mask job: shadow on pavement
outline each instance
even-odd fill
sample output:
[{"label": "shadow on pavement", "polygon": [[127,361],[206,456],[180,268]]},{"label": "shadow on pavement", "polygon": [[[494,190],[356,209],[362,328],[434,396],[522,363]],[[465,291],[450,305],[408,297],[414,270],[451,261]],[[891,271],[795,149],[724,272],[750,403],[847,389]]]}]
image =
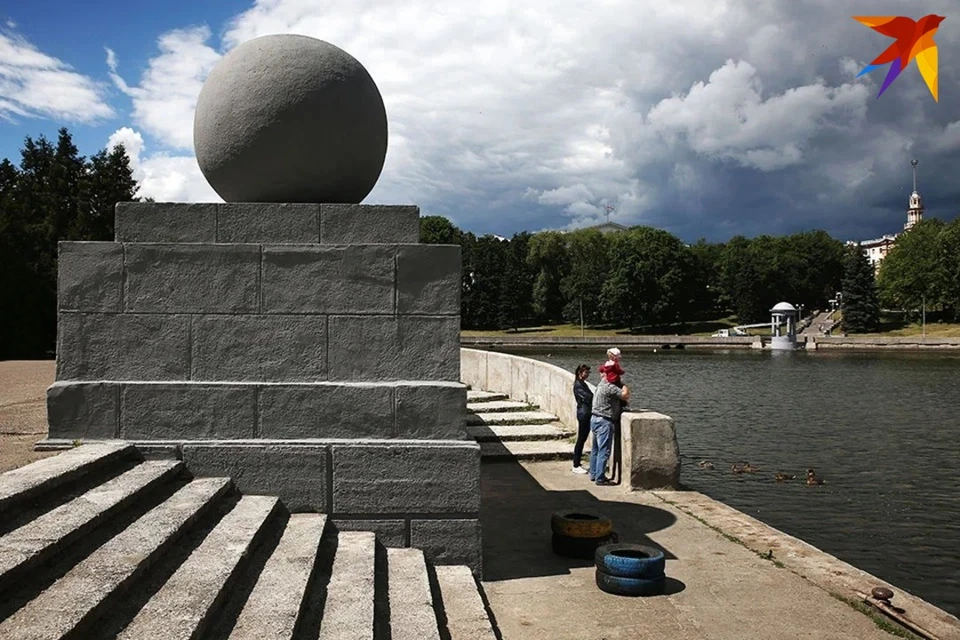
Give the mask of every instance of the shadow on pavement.
[{"label": "shadow on pavement", "polygon": [[[495,462],[482,464],[482,491],[481,518],[483,541],[483,581],[491,582],[518,578],[567,575],[572,568],[593,566],[593,561],[561,557],[552,553],[550,517],[553,512],[564,510],[580,510],[599,513],[611,518],[621,541],[649,546],[662,550],[668,560],[677,558],[669,551],[651,540],[646,534],[668,528],[677,518],[666,510],[646,505],[615,501],[624,495],[619,487],[609,487],[611,501],[599,500],[587,490],[548,491],[518,462]],[[682,582],[668,578],[667,593],[676,593],[684,589]],[[586,476],[579,476],[586,488],[590,484]]]}]

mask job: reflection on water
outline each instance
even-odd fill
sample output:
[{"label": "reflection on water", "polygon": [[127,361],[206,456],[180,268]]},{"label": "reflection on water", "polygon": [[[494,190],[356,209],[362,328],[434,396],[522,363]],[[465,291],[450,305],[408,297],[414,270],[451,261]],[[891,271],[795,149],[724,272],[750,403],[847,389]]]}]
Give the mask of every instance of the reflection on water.
[{"label": "reflection on water", "polygon": [[[648,349],[624,354],[625,381],[631,386],[631,404],[659,411],[675,417],[683,466],[681,482],[818,547],[958,615],[960,611],[960,397],[960,354],[901,352],[839,352],[669,351]],[[573,370],[580,362],[598,366],[604,353],[584,350],[552,353],[522,353]],[[731,466],[745,460],[762,470],[754,474],[732,475]],[[810,488],[802,480],[810,467],[826,482]],[[798,475],[796,480],[776,484],[773,479],[777,471]],[[715,470],[700,468],[700,460],[713,461]]]}]

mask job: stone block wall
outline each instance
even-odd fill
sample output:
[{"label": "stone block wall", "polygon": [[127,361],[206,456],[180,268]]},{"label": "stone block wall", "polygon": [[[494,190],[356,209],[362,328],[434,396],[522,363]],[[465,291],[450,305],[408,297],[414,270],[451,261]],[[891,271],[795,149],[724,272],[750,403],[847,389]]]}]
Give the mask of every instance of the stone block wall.
[{"label": "stone block wall", "polygon": [[[168,451],[172,445],[195,474],[231,474],[242,491],[280,495],[290,506],[321,510],[348,528],[367,521],[384,523],[390,539],[410,544],[435,538],[445,557],[464,553],[443,545],[443,538],[479,540],[479,448],[464,430],[466,388],[460,381],[460,246],[419,245],[419,208],[410,206],[126,203],[117,205],[115,242],[62,242],[59,247],[57,382],[48,390],[49,444],[92,439],[122,439]],[[459,560],[479,568],[479,546],[471,544]]]}]

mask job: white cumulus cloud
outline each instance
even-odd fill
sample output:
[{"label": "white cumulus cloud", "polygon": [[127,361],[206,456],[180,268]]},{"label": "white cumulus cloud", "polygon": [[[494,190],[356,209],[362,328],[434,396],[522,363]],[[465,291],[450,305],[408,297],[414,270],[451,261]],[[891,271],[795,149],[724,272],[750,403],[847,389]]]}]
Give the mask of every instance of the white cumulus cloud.
[{"label": "white cumulus cloud", "polygon": [[[215,199],[191,157],[193,113],[204,78],[225,52],[255,37],[286,32],[324,39],[350,52],[370,71],[384,98],[391,133],[384,171],[366,202],[418,203],[423,213],[449,216],[458,224],[480,231],[570,227],[604,221],[606,202],[617,207],[611,219],[626,224],[652,224],[697,234],[778,232],[769,225],[786,221],[799,228],[836,224],[838,213],[878,226],[879,193],[889,193],[918,147],[930,154],[960,153],[960,112],[947,98],[947,88],[957,84],[953,70],[941,68],[942,103],[934,104],[915,69],[907,70],[881,101],[876,101],[877,77],[855,77],[862,65],[888,45],[884,38],[850,19],[849,7],[823,0],[759,3],[752,0],[704,0],[639,4],[625,0],[586,3],[570,0],[524,5],[502,2],[390,0],[319,4],[310,0],[259,0],[223,25],[184,28],[160,35],[157,52],[139,78],[121,77],[118,58],[108,50],[107,62],[115,84],[132,99],[131,125],[147,142],[139,160],[145,196]],[[947,30],[936,35],[941,48],[958,39]],[[932,0],[930,12],[948,11],[948,0]],[[818,195],[827,192],[833,211],[823,211]],[[960,158],[944,158],[943,162],[960,169]],[[901,217],[899,208],[890,211],[890,221]]]},{"label": "white cumulus cloud", "polygon": [[77,72],[67,63],[42,52],[23,37],[13,31],[16,25],[8,21],[6,30],[0,30],[0,119],[14,122],[16,116],[31,118],[45,117],[76,123],[93,123],[116,115],[105,99],[103,87],[89,77]]}]

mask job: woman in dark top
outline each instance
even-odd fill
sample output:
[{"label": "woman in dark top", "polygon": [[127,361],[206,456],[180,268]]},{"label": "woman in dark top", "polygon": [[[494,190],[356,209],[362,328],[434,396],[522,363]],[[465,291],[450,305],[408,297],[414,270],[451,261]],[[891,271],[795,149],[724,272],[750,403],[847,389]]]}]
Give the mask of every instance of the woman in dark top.
[{"label": "woman in dark top", "polygon": [[578,433],[573,455],[573,472],[579,474],[587,474],[587,470],[581,467],[581,461],[585,442],[590,433],[590,424],[593,394],[586,382],[590,372],[590,367],[582,363],[576,370],[576,377],[573,387],[573,392],[577,405]]}]

